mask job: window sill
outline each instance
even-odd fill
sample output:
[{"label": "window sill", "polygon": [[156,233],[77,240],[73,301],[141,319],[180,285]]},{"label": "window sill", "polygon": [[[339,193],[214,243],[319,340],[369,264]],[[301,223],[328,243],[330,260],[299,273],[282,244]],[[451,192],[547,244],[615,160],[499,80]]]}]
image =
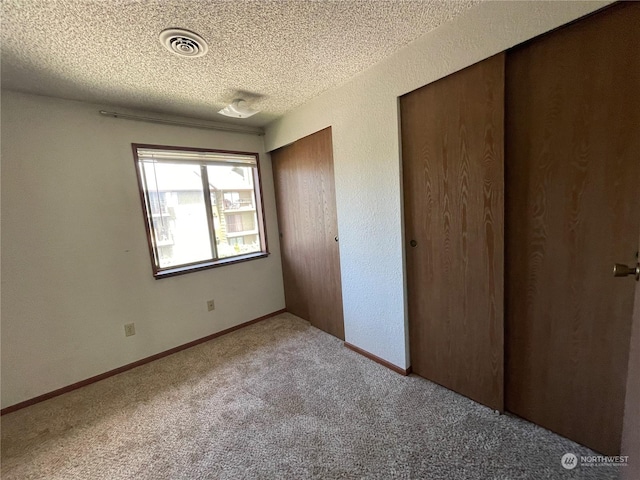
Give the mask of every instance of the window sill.
[{"label": "window sill", "polygon": [[153,273],[156,280],[169,277],[205,270],[248,261],[256,259],[265,258],[269,256],[269,252],[258,252],[254,253],[219,259],[220,260],[202,262],[163,270]]}]

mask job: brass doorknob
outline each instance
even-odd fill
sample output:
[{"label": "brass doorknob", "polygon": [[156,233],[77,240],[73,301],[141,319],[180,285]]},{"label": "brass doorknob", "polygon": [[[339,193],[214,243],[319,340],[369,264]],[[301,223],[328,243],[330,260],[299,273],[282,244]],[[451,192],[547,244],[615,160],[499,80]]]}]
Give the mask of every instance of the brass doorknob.
[{"label": "brass doorknob", "polygon": [[634,275],[636,280],[640,280],[640,264],[638,264],[634,267],[629,267],[623,264],[619,264],[615,263],[613,269],[613,273],[615,277],[624,277],[630,275]]}]

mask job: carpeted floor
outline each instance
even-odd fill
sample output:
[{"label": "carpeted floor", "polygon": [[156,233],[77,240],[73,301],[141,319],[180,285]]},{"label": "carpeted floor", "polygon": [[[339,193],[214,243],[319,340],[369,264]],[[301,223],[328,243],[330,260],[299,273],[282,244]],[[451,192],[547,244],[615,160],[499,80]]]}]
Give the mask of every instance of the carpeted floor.
[{"label": "carpeted floor", "polygon": [[75,391],[2,417],[2,479],[83,479],[306,479],[366,478],[371,479],[615,479],[620,471],[613,467],[562,469],[559,458],[566,452],[584,456],[594,452],[527,422],[495,412],[417,376],[403,377],[343,347],[342,342],[310,326],[307,322],[286,313],[214,340]]}]

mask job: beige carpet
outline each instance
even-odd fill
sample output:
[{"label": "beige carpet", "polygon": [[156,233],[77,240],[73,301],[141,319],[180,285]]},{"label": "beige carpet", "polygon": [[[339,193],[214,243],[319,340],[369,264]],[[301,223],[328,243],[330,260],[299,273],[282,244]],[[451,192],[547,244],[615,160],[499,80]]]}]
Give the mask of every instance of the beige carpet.
[{"label": "beige carpet", "polygon": [[588,449],[522,420],[495,413],[467,399],[416,376],[402,377],[343,347],[341,342],[291,315],[284,314],[81,389],[2,417],[2,479],[154,479],[326,479],[349,478],[392,479],[617,479],[618,468],[579,468],[569,471],[560,466],[563,453],[592,454]]}]

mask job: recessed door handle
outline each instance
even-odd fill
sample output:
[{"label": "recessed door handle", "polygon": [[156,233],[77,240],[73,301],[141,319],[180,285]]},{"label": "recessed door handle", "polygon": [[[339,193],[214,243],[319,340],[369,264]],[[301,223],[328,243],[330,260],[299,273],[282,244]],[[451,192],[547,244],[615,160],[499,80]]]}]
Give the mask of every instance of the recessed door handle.
[{"label": "recessed door handle", "polygon": [[640,280],[640,264],[638,264],[634,267],[628,267],[627,265],[615,263],[613,269],[613,273],[615,277],[623,277],[633,275],[637,281]]},{"label": "recessed door handle", "polygon": [[410,242],[410,246],[412,247],[416,247],[417,245],[417,241],[415,240],[411,240]]}]

